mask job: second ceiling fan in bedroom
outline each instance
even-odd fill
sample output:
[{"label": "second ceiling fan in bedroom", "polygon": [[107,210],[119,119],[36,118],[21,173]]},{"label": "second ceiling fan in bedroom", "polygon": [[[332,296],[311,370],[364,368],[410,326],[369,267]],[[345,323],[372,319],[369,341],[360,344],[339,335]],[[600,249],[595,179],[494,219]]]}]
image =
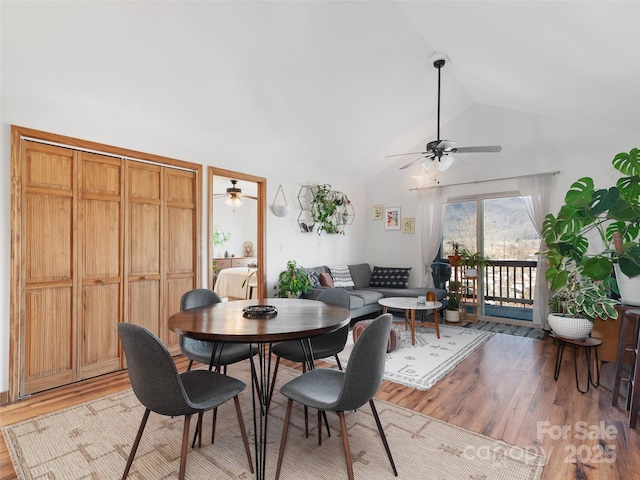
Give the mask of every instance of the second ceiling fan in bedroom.
[{"label": "second ceiling fan in bedroom", "polygon": [[226,189],[226,193],[218,194],[214,194],[212,198],[226,197],[225,204],[231,207],[240,207],[243,203],[241,199],[246,198],[257,200],[257,197],[249,195],[243,194],[241,189],[237,187],[238,180],[230,180],[232,186]]},{"label": "second ceiling fan in bedroom", "polygon": [[393,157],[408,155],[420,155],[420,157],[399,168],[404,170],[418,162],[428,159],[432,160],[428,166],[423,163],[426,168],[430,169],[436,165],[438,171],[443,171],[450,167],[455,159],[453,154],[462,153],[496,153],[501,151],[502,147],[498,145],[488,146],[456,147],[456,141],[440,140],[440,113],[441,79],[441,69],[446,63],[444,55],[438,55],[433,65],[438,71],[437,128],[437,140],[432,141],[427,143],[425,151],[399,154],[386,156]]}]

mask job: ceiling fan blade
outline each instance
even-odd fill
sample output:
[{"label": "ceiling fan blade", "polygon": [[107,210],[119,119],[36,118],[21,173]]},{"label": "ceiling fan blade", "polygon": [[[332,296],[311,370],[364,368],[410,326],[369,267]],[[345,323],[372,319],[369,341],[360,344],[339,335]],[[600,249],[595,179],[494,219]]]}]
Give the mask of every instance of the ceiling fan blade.
[{"label": "ceiling fan blade", "polygon": [[424,155],[428,153],[426,152],[411,152],[407,153],[390,155],[385,156],[385,158],[395,157],[409,155],[417,155],[419,154]]},{"label": "ceiling fan blade", "polygon": [[469,153],[476,152],[483,153],[496,152],[496,153],[501,151],[502,147],[498,145],[494,146],[484,146],[462,147],[454,148],[453,151],[459,153]]},{"label": "ceiling fan blade", "polygon": [[422,156],[405,165],[401,167],[400,166],[400,170],[405,169],[424,159],[433,157],[433,155],[432,154],[428,154],[424,156]]}]

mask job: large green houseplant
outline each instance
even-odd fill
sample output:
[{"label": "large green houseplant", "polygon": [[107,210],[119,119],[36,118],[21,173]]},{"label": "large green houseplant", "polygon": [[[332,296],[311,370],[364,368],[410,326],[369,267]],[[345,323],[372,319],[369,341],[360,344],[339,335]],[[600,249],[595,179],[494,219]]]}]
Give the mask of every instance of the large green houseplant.
[{"label": "large green houseplant", "polygon": [[274,288],[277,292],[277,297],[288,298],[296,298],[311,291],[311,285],[308,277],[306,271],[293,260],[288,260],[286,269],[279,274],[278,283]]},{"label": "large green houseplant", "polygon": [[[565,197],[565,203],[555,216],[551,214],[546,216],[543,227],[543,237],[548,248],[545,253],[549,263],[546,277],[553,291],[565,286],[569,279],[570,272],[575,269],[583,276],[596,280],[603,280],[606,287],[618,291],[618,285],[611,275],[617,269],[616,275],[620,278],[622,274],[630,278],[638,277],[640,273],[640,150],[634,148],[628,153],[621,153],[615,156],[612,162],[614,168],[623,175],[617,181],[615,185],[608,188],[596,189],[594,179],[587,177],[581,178],[572,184]],[[595,253],[587,253],[589,246],[589,239],[596,232],[605,247]],[[623,296],[623,303],[630,303]]]}]

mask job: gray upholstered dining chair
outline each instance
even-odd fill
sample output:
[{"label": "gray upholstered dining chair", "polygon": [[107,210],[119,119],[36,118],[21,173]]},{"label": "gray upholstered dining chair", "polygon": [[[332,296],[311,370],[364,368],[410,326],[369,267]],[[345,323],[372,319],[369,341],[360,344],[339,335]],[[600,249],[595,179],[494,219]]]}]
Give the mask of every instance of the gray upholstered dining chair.
[{"label": "gray upholstered dining chair", "polygon": [[[222,373],[227,375],[227,366],[250,358],[253,363],[253,356],[259,352],[257,346],[246,343],[220,343],[194,339],[180,335],[179,341],[180,349],[184,356],[190,360],[186,371],[190,370],[194,361],[208,365],[211,371],[214,366],[217,372],[222,368]],[[218,294],[212,290],[206,289],[194,289],[183,294],[180,304],[180,311],[215,304],[222,301]],[[211,440],[214,444],[217,415],[217,408],[214,407]],[[251,368],[253,373],[256,368]],[[252,379],[257,382],[256,378]]]},{"label": "gray upholstered dining chair", "polygon": [[353,480],[353,467],[344,412],[358,409],[368,402],[371,408],[383,444],[395,476],[397,472],[388,443],[373,400],[381,384],[384,373],[387,343],[392,323],[392,314],[385,314],[376,318],[360,336],[351,353],[346,371],[326,368],[314,369],[295,378],[284,385],[279,391],[288,399],[277,465],[276,480],[280,475],[293,403],[295,401],[318,410],[318,441],[321,445],[321,411],[335,411],[340,420],[348,478]]},{"label": "gray upholstered dining chair", "polygon": [[[189,359],[187,370],[190,370],[194,361],[208,365],[210,369],[223,367],[223,373],[226,373],[226,366],[250,358],[258,352],[257,347],[246,343],[233,343],[219,344],[215,342],[193,339],[181,335],[179,339],[180,349],[184,356]],[[180,304],[180,311],[193,308],[211,305],[221,302],[221,298],[213,290],[205,289],[195,289],[187,292],[182,296]],[[213,355],[215,350],[215,358]]]},{"label": "gray upholstered dining chair", "polygon": [[238,394],[247,386],[239,380],[208,370],[194,370],[179,374],[171,355],[163,344],[153,333],[138,325],[127,323],[119,323],[118,331],[125,354],[129,376],[134,393],[145,408],[144,414],[128,459],[122,478],[126,479],[133,461],[149,416],[151,411],[166,416],[185,416],[184,423],[179,474],[179,479],[184,479],[185,472],[190,420],[193,414],[198,414],[199,446],[201,446],[202,417],[204,412],[215,408],[229,400],[234,400],[243,441],[251,472],[254,471],[247,435],[238,398]]},{"label": "gray upholstered dining chair", "polygon": [[[339,359],[338,354],[344,350],[349,331],[349,324],[333,332],[311,338],[311,347],[314,360],[326,358],[334,356],[337,362],[339,369],[342,370],[342,366]],[[300,340],[291,340],[276,343],[272,349],[272,353],[276,355],[276,361],[269,394],[269,399],[273,394],[279,365],[281,358],[296,362],[303,363],[303,372],[306,372],[306,355]],[[348,309],[350,308],[350,296],[347,291],[342,288],[331,288],[321,292],[316,299],[328,304]]]}]

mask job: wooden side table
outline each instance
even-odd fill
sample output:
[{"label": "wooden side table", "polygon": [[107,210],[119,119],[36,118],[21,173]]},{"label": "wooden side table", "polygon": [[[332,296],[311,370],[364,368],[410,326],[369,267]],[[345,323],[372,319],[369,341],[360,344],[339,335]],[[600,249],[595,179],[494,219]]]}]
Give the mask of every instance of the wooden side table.
[{"label": "wooden side table", "polygon": [[[598,348],[602,343],[602,341],[591,337],[581,340],[570,339],[558,336],[554,333],[549,334],[554,340],[554,344],[558,346],[554,376],[554,380],[558,380],[565,346],[573,347],[574,351],[574,363],[576,386],[579,392],[584,394],[588,392],[590,386],[599,387],[599,379],[600,371],[598,357]],[[579,381],[577,358],[579,349],[584,349],[587,365],[587,374],[586,389],[581,389]],[[591,353],[592,349],[594,352],[594,362],[592,362]],[[592,371],[592,363],[594,364],[595,372],[595,378]]]}]

